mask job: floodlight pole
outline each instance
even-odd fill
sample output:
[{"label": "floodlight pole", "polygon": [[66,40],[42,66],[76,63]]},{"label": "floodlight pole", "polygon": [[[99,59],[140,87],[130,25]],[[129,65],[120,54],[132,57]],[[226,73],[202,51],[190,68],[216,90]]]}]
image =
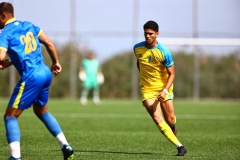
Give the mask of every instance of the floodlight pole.
[{"label": "floodlight pole", "polygon": [[70,33],[70,67],[70,97],[72,98],[76,98],[77,94],[77,67],[78,65],[76,53],[76,48],[75,44],[76,40],[76,0],[71,0],[70,3],[71,3],[70,8],[70,30],[71,28]]},{"label": "floodlight pole", "polygon": [[[132,57],[132,70],[131,79],[132,77],[131,86],[131,98],[133,99],[137,99],[138,97],[138,77],[139,71],[138,73],[136,58],[133,52]],[[138,27],[139,11],[139,0],[133,0],[133,45],[137,42],[138,38]]]},{"label": "floodlight pole", "polygon": [[[194,67],[193,84],[193,99],[195,100],[199,100],[199,77],[200,79],[199,74],[200,70],[199,57],[199,48],[196,44],[195,48],[194,63]],[[192,7],[193,11],[192,15],[193,13],[193,21],[192,19],[193,25],[193,38],[198,38],[198,0],[193,0],[193,5]]]}]

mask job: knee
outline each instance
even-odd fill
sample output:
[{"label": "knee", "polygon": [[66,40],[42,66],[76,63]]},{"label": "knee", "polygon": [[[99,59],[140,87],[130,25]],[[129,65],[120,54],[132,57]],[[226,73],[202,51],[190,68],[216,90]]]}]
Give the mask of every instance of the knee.
[{"label": "knee", "polygon": [[47,107],[43,106],[33,106],[33,110],[36,116],[38,116],[38,117],[42,115],[47,111]]},{"label": "knee", "polygon": [[8,107],[5,112],[4,117],[5,118],[9,117],[13,117],[18,118],[21,114],[23,111],[23,110],[16,109],[14,108],[10,108]]}]

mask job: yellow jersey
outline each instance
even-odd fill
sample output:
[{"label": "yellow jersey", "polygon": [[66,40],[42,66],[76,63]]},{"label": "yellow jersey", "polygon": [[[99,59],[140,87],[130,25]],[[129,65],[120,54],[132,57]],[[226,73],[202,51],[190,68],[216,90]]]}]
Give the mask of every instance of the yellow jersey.
[{"label": "yellow jersey", "polygon": [[[166,68],[167,68],[173,65],[174,63],[171,53],[167,47],[162,44],[158,43],[155,47],[151,48],[147,48],[145,45],[145,41],[135,44],[134,47],[134,52],[137,59],[139,63],[140,79],[139,85],[140,85],[141,90],[154,91],[160,91],[164,89],[166,85],[168,78],[168,74]],[[168,90],[173,90],[173,84],[170,89]]]}]

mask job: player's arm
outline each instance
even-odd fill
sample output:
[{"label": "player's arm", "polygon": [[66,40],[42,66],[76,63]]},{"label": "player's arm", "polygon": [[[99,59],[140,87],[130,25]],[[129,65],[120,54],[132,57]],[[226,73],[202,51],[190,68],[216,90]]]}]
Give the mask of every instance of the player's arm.
[{"label": "player's arm", "polygon": [[140,72],[139,64],[139,61],[137,59],[137,67]]},{"label": "player's arm", "polygon": [[12,65],[12,62],[7,59],[6,60],[7,52],[5,49],[0,49],[0,69],[2,70]]},{"label": "player's arm", "polygon": [[[137,67],[140,72],[139,63],[138,58],[137,60]],[[136,54],[135,50],[135,46],[134,46],[133,50],[136,57],[137,58]]]},{"label": "player's arm", "polygon": [[173,83],[175,78],[175,69],[173,64],[172,66],[171,66],[167,68],[166,69],[169,76],[168,79],[167,83],[164,90],[157,94],[157,97],[160,102],[163,102],[165,98],[166,94],[167,94],[169,89]]},{"label": "player's arm", "polygon": [[54,72],[55,76],[56,76],[61,72],[62,68],[59,62],[56,49],[52,41],[48,38],[46,34],[42,31],[40,35],[38,36],[39,40],[46,48],[51,58],[52,62],[51,70]]},{"label": "player's arm", "polygon": [[81,81],[85,81],[86,80],[86,76],[85,71],[83,68],[80,68],[79,71],[79,78]]},{"label": "player's arm", "polygon": [[171,66],[167,68],[166,69],[169,76],[168,79],[167,83],[165,87],[165,89],[169,90],[169,89],[173,83],[175,79],[175,69],[173,64],[172,66]]},{"label": "player's arm", "polygon": [[0,61],[4,61],[5,60],[7,55],[7,51],[5,49],[1,48],[0,49]]}]

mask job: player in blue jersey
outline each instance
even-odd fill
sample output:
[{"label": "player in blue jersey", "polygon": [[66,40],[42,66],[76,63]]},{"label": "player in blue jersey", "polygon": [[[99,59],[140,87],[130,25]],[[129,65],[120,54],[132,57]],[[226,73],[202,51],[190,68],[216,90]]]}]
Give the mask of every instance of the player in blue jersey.
[{"label": "player in blue jersey", "polygon": [[[62,68],[59,62],[56,50],[52,42],[40,28],[29,22],[24,22],[14,19],[14,11],[12,4],[3,1],[0,5],[0,27],[1,31],[0,36],[0,68],[4,69],[12,65],[17,69],[21,77],[14,90],[9,101],[4,117],[6,136],[11,153],[9,160],[21,160],[20,143],[20,131],[18,123],[18,118],[24,110],[30,108],[32,105],[35,114],[44,124],[52,135],[55,137],[59,144],[63,153],[64,160],[72,160],[74,151],[68,143],[56,119],[52,116],[48,110],[47,105],[49,93],[49,89],[52,79],[51,71],[52,70],[55,76],[59,75],[62,69]],[[51,70],[45,63],[41,51],[41,47],[40,43],[44,44],[48,51],[52,61]],[[11,61],[6,60],[7,54]]]},{"label": "player in blue jersey", "polygon": [[179,141],[175,135],[176,134],[175,125],[176,119],[174,114],[173,101],[173,84],[175,77],[174,62],[171,54],[169,50],[162,44],[157,41],[158,31],[158,24],[153,21],[149,21],[143,25],[145,41],[139,43],[134,46],[134,52],[137,59],[137,65],[139,70],[140,76],[140,83],[139,81],[141,96],[142,94],[142,101],[144,106],[156,124],[162,134],[171,142],[175,145],[178,151],[177,156],[181,156],[185,155],[187,151],[183,145]]}]

